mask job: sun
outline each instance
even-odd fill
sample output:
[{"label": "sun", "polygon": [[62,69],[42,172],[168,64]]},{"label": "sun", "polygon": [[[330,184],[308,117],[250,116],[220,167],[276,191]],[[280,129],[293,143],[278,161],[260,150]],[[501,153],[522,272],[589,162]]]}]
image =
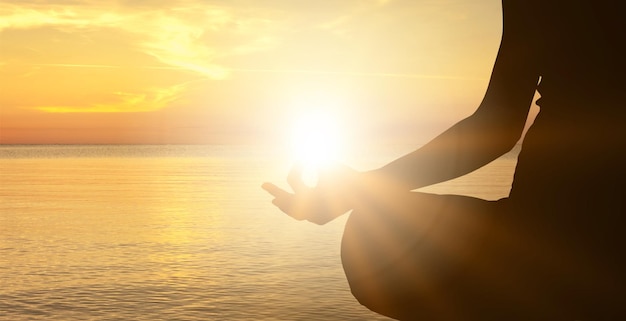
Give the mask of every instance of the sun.
[{"label": "sun", "polygon": [[340,160],[340,155],[343,139],[339,124],[339,120],[337,114],[329,110],[316,109],[312,110],[300,111],[293,123],[292,137],[292,148],[294,161],[303,167],[303,178],[308,185],[314,185],[317,178],[317,173],[326,166]]},{"label": "sun", "polygon": [[327,112],[317,111],[312,111],[301,114],[294,124],[292,139],[295,161],[311,166],[322,166],[332,161],[336,161],[338,154],[338,147],[339,133],[335,118]]}]

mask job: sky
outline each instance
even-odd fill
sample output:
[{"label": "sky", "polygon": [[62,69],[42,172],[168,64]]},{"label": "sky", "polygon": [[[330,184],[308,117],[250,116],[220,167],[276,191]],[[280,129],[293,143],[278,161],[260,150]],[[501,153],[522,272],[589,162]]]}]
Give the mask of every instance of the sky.
[{"label": "sky", "polygon": [[338,116],[346,134],[361,141],[375,139],[422,141],[473,112],[484,94],[501,37],[501,3],[495,0],[221,0],[64,0],[60,1],[2,0],[0,4],[0,144],[229,144],[270,143],[285,136],[293,119],[308,109],[328,109]]}]

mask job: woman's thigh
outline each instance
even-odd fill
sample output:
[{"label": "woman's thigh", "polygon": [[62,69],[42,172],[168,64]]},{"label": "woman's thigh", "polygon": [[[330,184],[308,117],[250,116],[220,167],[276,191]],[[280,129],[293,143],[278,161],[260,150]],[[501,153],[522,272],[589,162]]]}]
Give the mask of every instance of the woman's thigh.
[{"label": "woman's thigh", "polygon": [[[382,199],[370,199],[362,203],[351,215],[346,225],[342,245],[342,262],[353,293],[360,302],[377,312],[398,318],[422,317],[430,320],[455,318],[448,314],[466,310],[469,303],[467,297],[473,296],[471,283],[476,281],[464,276],[486,263],[484,257],[494,249],[487,249],[487,244],[502,231],[496,219],[500,205],[496,202],[456,195],[438,195],[412,192]],[[483,252],[477,257],[479,247]],[[453,298],[461,295],[465,298]]]},{"label": "woman's thigh", "polygon": [[424,256],[427,251],[434,250],[432,254],[438,256],[452,251],[456,255],[462,255],[468,244],[468,238],[474,238],[486,228],[486,220],[493,217],[497,212],[497,202],[457,195],[441,195],[412,192],[363,200],[350,215],[345,228],[342,245],[342,256],[344,265],[350,270],[352,276],[367,275],[374,273],[390,265],[407,259],[407,254],[416,251],[419,247]]}]

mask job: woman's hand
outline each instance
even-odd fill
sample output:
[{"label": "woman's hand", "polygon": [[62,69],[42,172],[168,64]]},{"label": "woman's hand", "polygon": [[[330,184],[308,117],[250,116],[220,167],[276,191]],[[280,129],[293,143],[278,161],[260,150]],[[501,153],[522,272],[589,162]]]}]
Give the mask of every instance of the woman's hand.
[{"label": "woman's hand", "polygon": [[320,171],[317,185],[313,187],[306,186],[302,178],[302,170],[301,166],[295,166],[288,175],[287,181],[294,193],[286,191],[271,183],[263,183],[262,188],[275,197],[272,203],[285,213],[298,220],[306,220],[321,225],[326,223],[351,210],[357,193],[359,172],[342,165],[334,165]]}]

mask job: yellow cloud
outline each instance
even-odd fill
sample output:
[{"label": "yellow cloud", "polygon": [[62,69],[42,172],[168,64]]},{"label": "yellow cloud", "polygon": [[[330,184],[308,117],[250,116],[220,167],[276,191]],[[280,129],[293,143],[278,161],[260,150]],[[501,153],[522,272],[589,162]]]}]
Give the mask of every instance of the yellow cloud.
[{"label": "yellow cloud", "polygon": [[[231,66],[227,64],[227,58],[277,49],[300,31],[319,28],[328,33],[344,35],[360,28],[354,21],[386,4],[391,0],[382,0],[327,2],[316,4],[277,0],[266,3],[242,0],[234,4],[209,4],[205,1],[198,0],[174,1],[169,2],[153,1],[138,5],[132,2],[83,1],[71,4],[30,3],[19,1],[0,3],[0,32],[7,29],[53,28],[72,34],[80,34],[87,39],[94,30],[110,29],[127,34],[131,42],[124,44],[151,56],[165,65],[198,73],[212,79],[222,79],[229,76]],[[73,61],[57,61],[55,63],[77,63]]]},{"label": "yellow cloud", "polygon": [[11,28],[30,28],[53,25],[67,25],[83,27],[91,25],[109,25],[116,24],[122,18],[113,13],[109,12],[104,13],[88,8],[81,8],[79,12],[70,6],[52,5],[40,5],[29,7],[26,5],[17,5],[5,3],[0,5],[0,31]]},{"label": "yellow cloud", "polygon": [[99,103],[86,106],[39,106],[32,108],[44,112],[55,113],[109,113],[132,112],[146,112],[160,110],[166,107],[180,96],[180,95],[186,88],[189,83],[185,83],[165,88],[154,88],[148,89],[142,92],[113,92],[114,100],[108,103],[104,104]]},{"label": "yellow cloud", "polygon": [[[213,79],[221,79],[229,75],[227,68],[219,64],[216,59],[227,55],[248,53],[273,48],[272,35],[263,35],[273,29],[272,20],[259,20],[257,11],[248,12],[234,8],[207,5],[199,1],[188,1],[186,5],[173,8],[163,7],[136,8],[111,5],[107,6],[99,5],[17,5],[8,3],[0,4],[0,32],[7,29],[28,29],[50,27],[70,33],[83,33],[87,38],[93,29],[110,29],[119,30],[134,36],[135,42],[126,44],[154,57],[164,64],[199,73]],[[235,38],[228,48],[207,38],[207,34],[216,33],[226,33]]]}]

